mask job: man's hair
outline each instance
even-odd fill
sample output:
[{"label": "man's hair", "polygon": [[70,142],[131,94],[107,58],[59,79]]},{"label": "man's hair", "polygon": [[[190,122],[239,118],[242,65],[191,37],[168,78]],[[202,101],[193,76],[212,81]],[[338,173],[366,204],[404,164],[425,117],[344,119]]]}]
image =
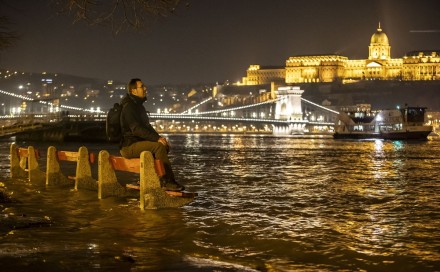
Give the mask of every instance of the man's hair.
[{"label": "man's hair", "polygon": [[134,78],[132,79],[131,79],[127,85],[127,92],[130,93],[131,93],[131,91],[132,89],[136,89],[137,87],[137,82],[142,80],[138,78]]}]

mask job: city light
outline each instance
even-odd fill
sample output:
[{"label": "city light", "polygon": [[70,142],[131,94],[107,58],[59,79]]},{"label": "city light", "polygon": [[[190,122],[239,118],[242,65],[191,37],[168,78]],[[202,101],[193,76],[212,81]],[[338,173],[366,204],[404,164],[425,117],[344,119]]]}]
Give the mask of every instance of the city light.
[{"label": "city light", "polygon": [[[331,115],[337,115],[338,111],[329,108],[330,102],[324,101],[321,105],[300,97],[302,92],[299,87],[287,86],[279,86],[276,90],[268,91],[264,89],[242,89],[246,91],[241,93],[223,93],[221,87],[209,88],[203,87],[202,91],[197,90],[190,100],[183,91],[182,103],[177,103],[179,90],[161,87],[161,92],[153,92],[150,98],[150,107],[152,100],[157,102],[156,113],[150,114],[150,119],[157,124],[158,129],[165,131],[180,131],[203,132],[216,131],[227,132],[240,131],[244,132],[257,131],[263,132],[278,131],[289,134],[293,131],[300,132],[333,131],[335,120]],[[86,86],[84,93],[79,94],[72,83],[56,83],[49,86],[45,79],[40,86],[44,87],[39,90],[36,84],[30,82],[14,85],[24,90],[18,94],[1,90],[0,93],[22,100],[21,105],[2,103],[3,113],[14,118],[23,117],[27,114],[41,115],[45,113],[55,113],[72,118],[79,115],[76,111],[82,112],[97,120],[102,120],[107,108],[101,104],[105,100],[116,99],[125,95],[125,91],[119,93],[115,90],[121,87],[115,85],[111,90],[97,90]],[[274,105],[282,105],[282,114]],[[362,105],[357,105],[359,110],[363,109]],[[301,105],[308,105],[301,110]],[[296,102],[292,102],[293,96]],[[74,106],[76,102],[80,106]],[[234,86],[230,86],[234,88],[241,88]],[[162,99],[163,103],[158,102]]]}]

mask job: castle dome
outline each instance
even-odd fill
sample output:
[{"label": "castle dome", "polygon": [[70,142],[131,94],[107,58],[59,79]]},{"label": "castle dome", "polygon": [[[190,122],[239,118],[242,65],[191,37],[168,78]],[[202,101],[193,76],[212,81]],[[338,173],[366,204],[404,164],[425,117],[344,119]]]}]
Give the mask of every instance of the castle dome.
[{"label": "castle dome", "polygon": [[389,45],[389,41],[387,36],[382,30],[379,22],[379,26],[376,32],[372,35],[370,44],[376,44]]}]

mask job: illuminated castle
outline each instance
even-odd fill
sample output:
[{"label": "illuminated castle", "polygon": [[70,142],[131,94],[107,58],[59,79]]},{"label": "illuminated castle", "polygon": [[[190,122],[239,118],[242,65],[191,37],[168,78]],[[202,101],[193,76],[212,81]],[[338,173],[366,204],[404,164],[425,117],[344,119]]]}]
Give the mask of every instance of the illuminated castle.
[{"label": "illuminated castle", "polygon": [[360,60],[351,60],[347,57],[335,54],[329,55],[314,55],[294,56],[287,59],[284,67],[268,67],[257,65],[250,65],[247,71],[247,76],[243,78],[242,85],[255,85],[268,84],[272,82],[278,85],[301,83],[318,83],[341,82],[347,83],[363,80],[401,80],[405,81],[434,80],[440,80],[440,50],[424,51],[413,51],[408,53],[402,58],[391,59],[391,47],[387,35],[381,30],[380,23],[377,31],[372,35],[369,47],[369,55],[368,59]]}]

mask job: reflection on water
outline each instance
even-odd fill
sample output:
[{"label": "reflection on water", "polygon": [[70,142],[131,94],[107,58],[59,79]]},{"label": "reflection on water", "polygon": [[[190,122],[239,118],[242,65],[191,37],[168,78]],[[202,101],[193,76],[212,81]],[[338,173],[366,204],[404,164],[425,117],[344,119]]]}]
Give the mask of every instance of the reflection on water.
[{"label": "reflection on water", "polygon": [[[97,201],[96,192],[84,191],[74,192],[71,188],[47,187],[29,183],[24,180],[9,180],[9,142],[0,142],[0,157],[1,179],[18,202],[2,205],[4,215],[17,215],[50,219],[50,224],[36,225],[14,229],[0,227],[0,262],[5,269],[26,269],[30,264],[49,271],[91,269],[126,271],[164,270],[175,271],[403,271],[440,271],[440,265],[440,214],[439,209],[440,141],[415,142],[395,141],[337,141],[327,138],[299,138],[260,136],[246,136],[170,135],[173,150],[171,156],[178,177],[188,189],[200,193],[195,201],[186,207],[142,212],[138,208],[138,199],[109,198]],[[117,155],[116,147],[110,145],[86,144],[93,153],[104,148]],[[75,150],[82,144],[55,144],[59,150]],[[48,146],[33,144],[44,152]]]}]

